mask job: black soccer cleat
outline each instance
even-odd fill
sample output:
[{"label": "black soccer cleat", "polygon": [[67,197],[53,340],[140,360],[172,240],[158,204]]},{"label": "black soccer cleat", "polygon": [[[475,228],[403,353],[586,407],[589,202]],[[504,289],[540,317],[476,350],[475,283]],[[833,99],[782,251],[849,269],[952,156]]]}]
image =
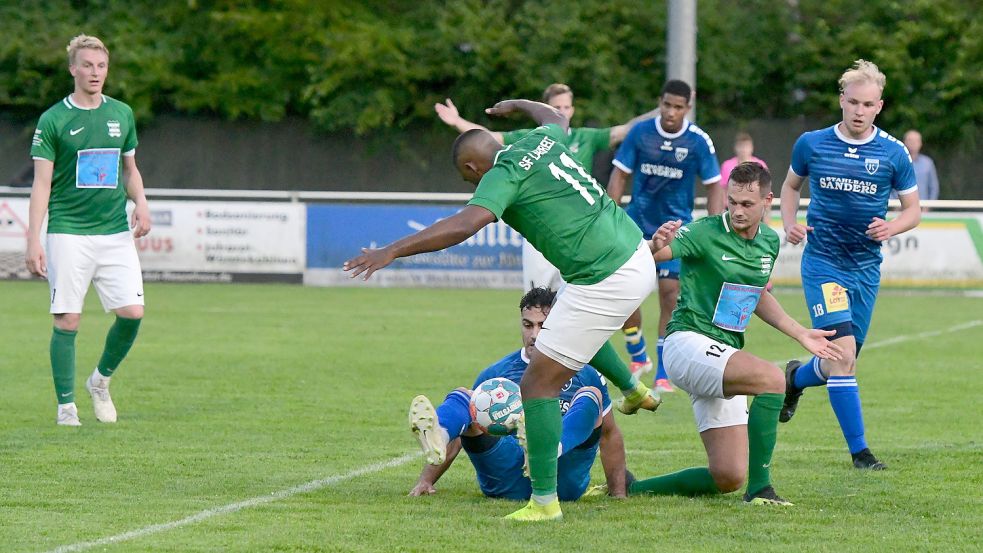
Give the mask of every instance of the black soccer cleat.
[{"label": "black soccer cleat", "polygon": [[796,370],[803,364],[797,360],[792,360],[787,363],[785,371],[786,385],[786,389],[785,396],[779,417],[779,422],[784,423],[788,422],[794,415],[800,398],[803,392],[803,389],[796,388],[794,384]]},{"label": "black soccer cleat", "polygon": [[883,470],[887,469],[887,465],[876,458],[872,453],[868,447],[859,452],[852,454],[853,463],[855,468],[867,470]]},{"label": "black soccer cleat", "polygon": [[776,505],[777,506],[793,506],[794,504],[783,498],[777,495],[773,487],[770,485],[753,494],[745,493],[743,500],[746,504],[760,506]]}]

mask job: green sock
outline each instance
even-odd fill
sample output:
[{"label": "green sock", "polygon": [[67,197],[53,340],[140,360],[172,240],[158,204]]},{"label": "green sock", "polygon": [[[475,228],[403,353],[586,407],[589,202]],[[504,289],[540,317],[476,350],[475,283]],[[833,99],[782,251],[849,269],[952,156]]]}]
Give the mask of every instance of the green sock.
[{"label": "green sock", "polygon": [[704,467],[694,467],[644,480],[636,481],[629,486],[629,495],[635,495],[643,493],[657,495],[679,495],[690,496],[718,494],[719,491],[708,468]]},{"label": "green sock", "polygon": [[50,343],[50,358],[57,400],[58,404],[74,403],[75,360],[75,339],[78,331],[64,330],[54,327]]},{"label": "green sock", "polygon": [[543,496],[557,493],[557,463],[562,424],[559,401],[557,398],[535,398],[523,400],[527,445],[528,461],[533,494]]},{"label": "green sock", "polygon": [[621,391],[626,394],[634,391],[638,380],[633,376],[629,368],[622,360],[611,343],[606,341],[590,361],[589,364],[604,376]]},{"label": "green sock", "polygon": [[105,348],[97,367],[99,372],[103,376],[110,378],[129,351],[135,340],[141,323],[141,319],[130,319],[117,316],[115,321],[107,334]]},{"label": "green sock", "polygon": [[747,487],[747,492],[751,495],[770,485],[770,467],[772,455],[776,444],[779,413],[783,403],[784,395],[776,393],[759,394],[752,402],[748,414],[749,469]]}]

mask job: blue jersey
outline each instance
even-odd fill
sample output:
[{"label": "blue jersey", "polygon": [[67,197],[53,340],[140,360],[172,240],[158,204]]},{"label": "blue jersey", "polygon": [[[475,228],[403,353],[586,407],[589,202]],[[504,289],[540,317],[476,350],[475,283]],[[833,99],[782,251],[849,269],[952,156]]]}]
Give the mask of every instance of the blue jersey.
[{"label": "blue jersey", "polygon": [[685,121],[681,130],[673,134],[666,133],[661,126],[659,117],[641,122],[632,127],[624,141],[619,148],[613,162],[616,167],[633,176],[631,201],[626,210],[629,215],[642,230],[645,238],[649,239],[662,224],[670,220],[681,219],[684,224],[691,221],[695,195],[695,180],[698,175],[705,185],[720,181],[720,170],[712,140],[704,131],[694,124]]},{"label": "blue jersey", "polygon": [[815,229],[807,235],[805,256],[816,255],[841,268],[864,268],[881,263],[880,243],[867,237],[865,232],[874,217],[885,218],[889,198],[892,190],[902,194],[917,192],[916,180],[910,156],[902,143],[882,130],[874,127],[870,137],[860,141],[847,138],[835,126],[803,134],[795,143],[792,154],[791,169],[799,177],[808,177],[811,199],[807,213],[807,224]]},{"label": "blue jersey", "polygon": [[[578,390],[585,386],[593,386],[600,390],[602,397],[602,416],[610,411],[611,403],[604,378],[590,365],[585,365],[572,379],[565,384],[559,394],[561,413],[565,414]],[[524,349],[520,349],[498,361],[481,372],[472,387],[474,389],[483,382],[489,379],[499,377],[509,379],[518,385],[528,365],[528,360],[525,356]]]}]

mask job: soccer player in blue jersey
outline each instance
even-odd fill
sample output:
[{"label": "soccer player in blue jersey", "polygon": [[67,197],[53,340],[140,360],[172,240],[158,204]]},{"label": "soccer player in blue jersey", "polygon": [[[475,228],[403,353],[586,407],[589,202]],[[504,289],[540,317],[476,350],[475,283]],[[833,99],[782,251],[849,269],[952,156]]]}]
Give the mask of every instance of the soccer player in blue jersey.
[{"label": "soccer player in blue jersey", "polygon": [[[618,203],[622,198],[628,176],[632,175],[631,200],[626,209],[629,215],[642,230],[645,239],[649,240],[661,225],[669,221],[680,220],[685,224],[692,221],[696,176],[701,179],[706,188],[708,212],[712,214],[722,213],[724,206],[724,188],[715,185],[721,177],[713,143],[708,134],[685,118],[690,109],[691,87],[681,80],[668,80],[662,89],[658,117],[635,124],[616,153],[607,192]],[[656,390],[663,392],[673,392],[662,359],[667,325],[677,302],[680,290],[679,281],[680,263],[677,259],[657,264],[660,317],[658,328]],[[636,336],[640,344],[641,313],[639,309],[625,322],[624,331],[630,344]]]},{"label": "soccer player in blue jersey", "polygon": [[[410,426],[420,443],[427,461],[414,488],[410,492],[411,497],[436,493],[435,485],[463,448],[474,466],[481,491],[485,496],[528,501],[532,491],[530,479],[522,475],[524,454],[516,436],[491,436],[473,425],[469,407],[471,388],[456,388],[436,409],[423,394],[414,398],[409,411]],[[558,462],[558,498],[564,501],[579,499],[588,486],[591,468],[599,449],[610,489],[620,496],[626,495],[624,443],[620,430],[614,421],[605,381],[592,367],[587,366],[575,374],[560,393],[562,418],[561,450]],[[490,378],[502,377],[519,383],[529,363],[529,355],[556,296],[555,292],[539,286],[526,293],[519,303],[523,347],[485,369],[476,379],[473,388]]]},{"label": "soccer player in blue jersey", "polygon": [[[842,121],[833,126],[801,135],[793,147],[791,166],[781,192],[781,213],[788,242],[798,244],[808,237],[802,259],[801,272],[807,306],[815,328],[835,330],[835,341],[846,353],[841,360],[819,360],[813,357],[804,364],[792,360],[786,367],[786,396],[779,420],[785,423],[792,418],[804,388],[826,385],[830,401],[857,468],[879,470],[886,468],[871,452],[867,445],[856,375],[856,360],[866,338],[879,286],[882,242],[913,228],[920,222],[919,198],[911,158],[901,142],[872,124],[883,106],[882,93],[887,80],[874,63],[860,59],[839,78]],[[797,221],[800,190],[806,178],[812,191],[805,226]],[[897,192],[903,209],[894,219],[886,220],[888,200],[892,190]]]}]

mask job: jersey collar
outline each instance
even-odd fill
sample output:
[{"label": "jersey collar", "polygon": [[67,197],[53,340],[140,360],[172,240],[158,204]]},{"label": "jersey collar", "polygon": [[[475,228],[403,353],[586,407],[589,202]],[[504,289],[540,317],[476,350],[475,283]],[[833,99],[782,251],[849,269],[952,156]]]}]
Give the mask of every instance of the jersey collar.
[{"label": "jersey collar", "polygon": [[520,356],[521,360],[527,364],[531,363],[530,362],[530,358],[526,355],[525,347],[521,347],[523,348],[520,348]]},{"label": "jersey collar", "polygon": [[728,210],[725,210],[722,215],[722,221],[724,228],[727,233],[732,233],[740,239],[749,241],[753,241],[761,231],[761,224],[764,222],[759,222],[759,226],[753,238],[747,239],[737,233],[736,230],[733,230],[730,224],[730,215]]},{"label": "jersey collar", "polygon": [[658,132],[662,137],[669,139],[674,139],[680,137],[688,128],[690,124],[689,120],[684,119],[684,122],[680,130],[675,133],[668,133],[662,128],[661,123],[661,116],[657,116],[655,119],[655,125]]},{"label": "jersey collar", "polygon": [[842,141],[848,144],[855,145],[862,145],[870,143],[877,135],[879,130],[875,125],[871,127],[872,131],[869,137],[861,140],[852,139],[843,134],[839,129],[839,123],[836,123],[833,128],[835,135]]},{"label": "jersey collar", "polygon": [[101,94],[101,100],[100,106],[96,106],[95,108],[88,108],[80,106],[76,103],[72,97],[72,94],[69,94],[62,102],[70,109],[78,109],[87,111],[91,110],[96,109],[107,102],[106,96]]}]

